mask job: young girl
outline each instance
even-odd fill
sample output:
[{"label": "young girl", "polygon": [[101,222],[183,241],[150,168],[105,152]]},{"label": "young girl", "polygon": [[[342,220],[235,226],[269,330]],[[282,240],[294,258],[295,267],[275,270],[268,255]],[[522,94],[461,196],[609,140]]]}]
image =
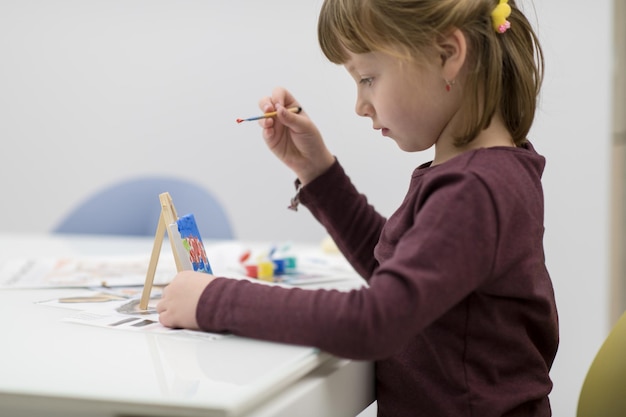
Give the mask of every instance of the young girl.
[{"label": "young girl", "polygon": [[557,315],[552,285],[545,266],[542,240],[544,211],[541,176],[545,161],[526,139],[533,119],[542,76],[543,57],[534,31],[513,0],[357,0],[325,0],[319,18],[318,35],[323,52],[333,62],[344,65],[358,86],[356,113],[372,120],[372,127],[410,153],[434,147],[434,160],[415,169],[404,203],[386,220],[358,193],[306,114],[285,110],[301,104],[286,90],[278,89],[260,102],[263,111],[278,111],[276,118],[260,121],[267,146],[296,173],[299,191],[292,204],[303,203],[326,228],[348,260],[370,286],[348,292],[280,288],[191,272],[180,272],[165,290],[158,308],[163,325],[215,331],[280,342],[314,346],[338,356],[375,361],[378,416],[494,416],[551,416],[548,395],[552,386],[549,373],[558,345]]}]

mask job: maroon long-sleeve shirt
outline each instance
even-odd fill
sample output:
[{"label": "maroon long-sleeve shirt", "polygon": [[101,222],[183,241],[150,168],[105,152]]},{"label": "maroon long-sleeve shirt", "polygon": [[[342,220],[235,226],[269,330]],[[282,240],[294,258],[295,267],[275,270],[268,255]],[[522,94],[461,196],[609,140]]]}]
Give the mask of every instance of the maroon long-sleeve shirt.
[{"label": "maroon long-sleeve shirt", "polygon": [[398,210],[386,221],[356,190],[337,161],[327,172],[300,190],[300,200],[327,229],[354,268],[368,281],[370,286],[345,293],[331,290],[288,289],[223,278],[214,280],[203,293],[197,311],[198,323],[206,331],[226,331],[249,337],[317,347],[341,357],[375,360],[378,416],[476,417],[527,416],[550,416],[548,396],[552,386],[549,373],[558,345],[558,322],[552,285],[543,258],[543,194],[540,180],[545,160],[528,144],[519,148],[497,147],[466,152],[436,167],[425,164],[414,171],[407,195]]}]

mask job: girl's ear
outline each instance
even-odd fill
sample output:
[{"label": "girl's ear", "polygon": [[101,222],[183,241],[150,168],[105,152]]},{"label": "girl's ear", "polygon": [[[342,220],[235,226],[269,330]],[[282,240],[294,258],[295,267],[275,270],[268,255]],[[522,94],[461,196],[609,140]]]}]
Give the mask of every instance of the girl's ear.
[{"label": "girl's ear", "polygon": [[465,62],[467,51],[467,47],[465,35],[463,33],[460,29],[455,29],[441,38],[437,42],[441,52],[443,79],[451,80],[455,80],[458,76]]}]

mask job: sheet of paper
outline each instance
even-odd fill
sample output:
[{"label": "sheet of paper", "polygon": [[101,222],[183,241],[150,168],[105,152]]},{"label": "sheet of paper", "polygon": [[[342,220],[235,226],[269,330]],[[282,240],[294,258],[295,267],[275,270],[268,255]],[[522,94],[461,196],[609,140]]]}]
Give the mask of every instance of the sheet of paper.
[{"label": "sheet of paper", "polygon": [[[128,257],[33,258],[0,259],[0,288],[50,288],[71,287],[122,286],[143,285],[149,262],[149,257],[137,256]],[[161,256],[155,276],[155,285],[163,285],[169,282],[176,273],[176,268],[172,257]]]},{"label": "sheet of paper", "polygon": [[[0,253],[0,288],[77,288],[133,286],[139,286],[144,284],[148,266],[150,261],[149,254],[142,256],[110,256],[29,258],[3,259]],[[354,271],[343,257],[320,254],[318,249],[297,251],[297,269],[286,275],[275,277],[275,282],[285,285],[302,286],[338,281],[355,279]],[[246,272],[240,261],[241,254],[250,250],[239,243],[233,242],[206,245],[206,254],[210,262],[214,275],[236,278],[246,278]],[[155,286],[166,285],[176,274],[176,268],[169,244],[165,244],[157,265],[154,282]],[[267,252],[267,248],[253,251],[252,260]]]},{"label": "sheet of paper", "polygon": [[159,323],[156,311],[156,304],[160,297],[160,292],[155,289],[146,310],[139,310],[139,288],[133,293],[128,289],[118,289],[105,292],[98,290],[86,290],[81,294],[38,302],[39,305],[68,309],[68,315],[62,321],[111,329],[155,333],[175,333],[214,340],[226,337],[226,335],[180,329],[171,329],[163,326]]}]

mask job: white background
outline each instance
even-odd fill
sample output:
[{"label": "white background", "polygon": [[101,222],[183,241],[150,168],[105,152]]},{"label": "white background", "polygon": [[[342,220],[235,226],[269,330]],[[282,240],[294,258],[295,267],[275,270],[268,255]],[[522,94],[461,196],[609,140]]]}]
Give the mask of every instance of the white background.
[{"label": "white background", "polygon": [[[325,233],[305,209],[295,213],[285,209],[293,192],[293,175],[266,149],[256,123],[236,124],[234,119],[258,114],[257,101],[279,84],[291,90],[316,123],[357,186],[383,214],[389,215],[402,199],[413,167],[428,160],[431,154],[406,154],[371,128],[371,122],[354,115],[354,85],[343,69],[327,62],[316,44],[316,20],[321,1],[251,0],[212,1],[179,0],[0,0],[0,201],[0,232],[46,232],[70,208],[91,192],[110,183],[134,175],[171,174],[196,181],[212,190],[228,210],[238,238],[249,240],[321,240]],[[555,416],[573,416],[585,373],[608,330],[609,209],[612,59],[612,9],[610,1],[579,2],[552,0],[523,3],[531,20],[536,21],[546,56],[546,77],[538,118],[530,137],[538,151],[548,157],[544,180],[546,199],[546,257],[555,285],[561,320],[561,346],[553,371],[555,387],[551,397]]]}]

